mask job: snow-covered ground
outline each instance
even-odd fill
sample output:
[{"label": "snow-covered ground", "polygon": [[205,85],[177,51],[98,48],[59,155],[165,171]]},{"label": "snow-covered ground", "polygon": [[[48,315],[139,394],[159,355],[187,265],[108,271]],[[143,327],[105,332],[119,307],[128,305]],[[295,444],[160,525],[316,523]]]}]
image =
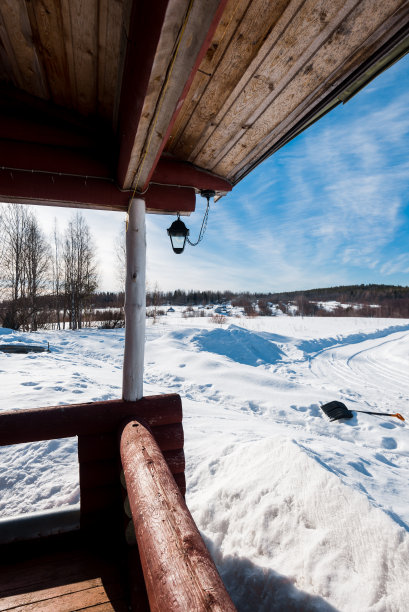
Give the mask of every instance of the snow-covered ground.
[{"label": "snow-covered ground", "polygon": [[[335,399],[345,402],[350,409],[399,412],[409,419],[409,320],[395,319],[268,317],[226,319],[225,325],[218,325],[209,318],[182,318],[178,311],[147,325],[145,395],[177,391],[183,397],[188,504],[239,611],[324,610],[405,612],[409,607],[409,425],[393,418],[357,414],[352,420],[329,423],[319,405]],[[50,343],[51,353],[0,354],[1,410],[114,398],[120,397],[124,330],[85,330],[24,334],[0,329],[0,342]],[[76,441],[68,439],[6,448],[0,452],[0,513],[5,516],[79,502]]]}]

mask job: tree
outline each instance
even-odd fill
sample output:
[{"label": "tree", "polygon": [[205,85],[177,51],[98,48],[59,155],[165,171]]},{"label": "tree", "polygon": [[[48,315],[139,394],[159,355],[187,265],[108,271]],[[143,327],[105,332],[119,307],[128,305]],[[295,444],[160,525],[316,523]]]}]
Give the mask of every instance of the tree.
[{"label": "tree", "polygon": [[3,325],[15,329],[37,329],[38,298],[45,290],[48,278],[49,250],[44,236],[39,227],[37,219],[29,207],[22,205],[11,204],[4,207],[1,222],[2,251],[1,264],[1,271],[3,299],[8,300],[3,317]]},{"label": "tree", "polygon": [[96,262],[94,252],[95,252],[89,228],[82,214],[78,211],[69,223],[68,227],[65,233],[63,249],[64,279],[64,287],[66,300],[66,304],[70,317],[70,328],[73,329],[81,328],[83,320],[83,311],[92,295],[97,287],[98,279]]},{"label": "tree", "polygon": [[114,246],[116,263],[117,265],[117,278],[119,283],[120,291],[125,292],[126,270],[126,223],[125,221],[123,226],[122,226],[115,239]]},{"label": "tree", "polygon": [[38,321],[37,317],[39,308],[38,298],[46,289],[48,282],[50,259],[50,250],[45,238],[39,227],[36,217],[30,212],[28,216],[28,222],[26,230],[25,251],[24,263],[25,267],[26,285],[26,290],[28,311],[31,321],[31,330],[36,331],[38,327]]},{"label": "tree", "polygon": [[55,319],[57,326],[57,330],[61,328],[60,315],[61,309],[65,307],[61,299],[64,297],[61,293],[63,282],[63,265],[61,257],[62,243],[61,237],[58,230],[57,220],[55,217],[52,239],[52,246],[53,250],[52,259],[52,289],[54,300]]}]

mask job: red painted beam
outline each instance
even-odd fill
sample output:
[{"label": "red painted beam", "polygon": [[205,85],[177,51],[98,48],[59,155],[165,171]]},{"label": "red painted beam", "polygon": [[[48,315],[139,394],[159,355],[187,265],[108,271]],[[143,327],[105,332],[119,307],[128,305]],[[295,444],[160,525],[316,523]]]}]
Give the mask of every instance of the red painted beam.
[{"label": "red painted beam", "polygon": [[65,405],[34,409],[5,412],[0,414],[0,446],[79,435],[96,435],[100,433],[110,432],[114,429],[127,417],[144,419],[152,427],[174,424],[182,422],[182,408],[180,396],[176,394],[145,397],[135,402],[128,402],[121,400],[112,400],[71,405]]},{"label": "red painted beam", "polygon": [[62,146],[52,146],[29,142],[21,142],[13,140],[0,140],[0,167],[9,167],[19,169],[78,175],[112,179],[112,165],[109,161],[108,156],[104,156],[102,151],[92,151],[80,148],[73,148]]},{"label": "red painted beam", "polygon": [[150,181],[170,185],[172,184],[195,187],[197,189],[212,189],[216,191],[225,192],[231,191],[232,187],[231,183],[224,178],[207,171],[199,168],[189,163],[176,160],[162,156],[159,161]]},{"label": "red painted beam", "polygon": [[154,172],[171,133],[173,126],[182,107],[191,85],[199,67],[209,47],[214,34],[222,16],[228,0],[220,0],[220,3],[210,26],[201,48],[199,52],[192,70],[186,82],[185,86],[177,104],[176,108],[171,118],[166,132],[163,137],[162,144],[158,152],[149,175],[145,183],[144,190],[152,178]]},{"label": "red painted beam", "polygon": [[150,2],[143,0],[134,0],[132,10],[120,100],[118,129],[119,139],[119,156],[117,174],[117,179],[120,186],[124,185],[125,179],[144,102],[148,87],[151,72],[169,0],[155,0]]},{"label": "red painted beam", "polygon": [[[130,199],[133,195],[132,191],[121,191],[112,181],[82,176],[73,176],[46,173],[4,169],[0,169],[0,201],[8,202],[94,209],[120,211],[127,211]],[[144,196],[148,213],[192,213],[195,209],[195,192],[193,188],[181,188],[177,187],[152,185]]]},{"label": "red painted beam", "polygon": [[0,201],[28,204],[34,204],[69,207],[75,207],[105,210],[127,211],[131,192],[124,192],[118,189],[112,181],[73,176],[16,170],[0,169]]},{"label": "red painted beam", "polygon": [[184,213],[194,212],[196,198],[194,189],[189,187],[176,187],[165,185],[151,185],[146,193],[143,197],[146,204],[146,211],[149,213],[164,213],[168,212],[173,213],[177,212]]}]

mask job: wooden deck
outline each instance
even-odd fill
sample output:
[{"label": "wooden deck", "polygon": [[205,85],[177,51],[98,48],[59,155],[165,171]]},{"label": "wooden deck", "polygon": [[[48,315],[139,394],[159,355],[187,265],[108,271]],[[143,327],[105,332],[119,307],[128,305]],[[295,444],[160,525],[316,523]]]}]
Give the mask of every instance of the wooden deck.
[{"label": "wooden deck", "polygon": [[123,579],[124,573],[115,551],[92,547],[74,533],[67,536],[54,538],[47,542],[36,540],[29,544],[14,546],[2,551],[0,566],[0,610],[18,612],[70,612],[91,609],[95,612],[124,612],[129,610],[125,583]]}]

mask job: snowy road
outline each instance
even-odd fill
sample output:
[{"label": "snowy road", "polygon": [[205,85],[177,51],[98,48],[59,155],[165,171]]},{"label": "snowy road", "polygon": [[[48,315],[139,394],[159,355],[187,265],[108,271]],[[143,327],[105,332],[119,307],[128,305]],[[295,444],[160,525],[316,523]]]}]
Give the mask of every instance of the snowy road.
[{"label": "snowy road", "polygon": [[[406,407],[409,397],[409,332],[402,333],[396,332],[385,338],[370,339],[359,343],[326,349],[310,360],[311,371],[319,379],[326,378],[330,379],[331,383],[348,394],[351,402],[362,402],[370,408],[374,403],[384,411],[391,411],[396,412]],[[360,389],[359,394],[353,389]]]},{"label": "snowy road", "polygon": [[[409,418],[409,322],[405,320],[352,319],[279,317],[231,320],[228,325],[215,325],[208,318],[182,319],[177,313],[147,327],[145,394],[177,392],[183,397],[188,504],[215,558],[240,612],[284,610],[403,611],[409,598],[407,579],[409,568],[409,426],[395,419],[358,414],[348,421],[328,422],[319,405],[337,398],[353,410],[397,411]],[[51,343],[51,354],[0,355],[1,410],[120,397],[123,331],[84,330],[77,332],[40,332],[34,337],[12,332],[2,336],[8,343],[20,340]],[[0,509],[2,516],[79,502],[76,440],[61,440],[1,449],[0,458]]]}]

